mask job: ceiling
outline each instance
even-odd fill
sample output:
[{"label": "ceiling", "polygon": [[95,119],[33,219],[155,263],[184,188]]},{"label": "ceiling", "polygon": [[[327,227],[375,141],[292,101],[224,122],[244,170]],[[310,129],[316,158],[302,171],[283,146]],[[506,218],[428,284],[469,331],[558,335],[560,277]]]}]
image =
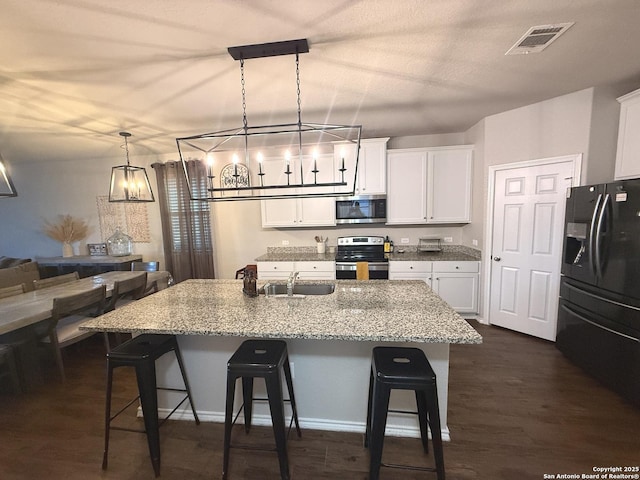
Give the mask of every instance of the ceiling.
[{"label": "ceiling", "polygon": [[[363,124],[363,137],[412,135],[463,132],[486,116],[592,86],[634,82],[640,87],[640,4],[635,0],[233,0],[3,0],[0,22],[0,151],[9,162],[72,158],[96,158],[120,155],[120,130],[132,132],[131,146],[138,154],[178,153],[174,138],[242,126],[239,64],[226,52],[229,46],[307,38],[311,51],[300,56],[302,121],[322,123]],[[250,126],[296,121],[295,61],[293,55],[245,61],[247,115]],[[507,56],[503,55],[531,26],[574,21],[575,25],[540,54]]]}]

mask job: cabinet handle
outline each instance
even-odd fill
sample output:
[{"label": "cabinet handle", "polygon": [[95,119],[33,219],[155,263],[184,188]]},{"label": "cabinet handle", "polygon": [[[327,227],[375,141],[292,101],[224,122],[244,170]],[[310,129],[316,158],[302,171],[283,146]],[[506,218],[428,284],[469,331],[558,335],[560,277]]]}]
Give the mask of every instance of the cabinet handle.
[{"label": "cabinet handle", "polygon": [[459,269],[459,266],[454,267],[457,269]]},{"label": "cabinet handle", "polygon": [[413,269],[413,266],[408,267],[411,269]]}]

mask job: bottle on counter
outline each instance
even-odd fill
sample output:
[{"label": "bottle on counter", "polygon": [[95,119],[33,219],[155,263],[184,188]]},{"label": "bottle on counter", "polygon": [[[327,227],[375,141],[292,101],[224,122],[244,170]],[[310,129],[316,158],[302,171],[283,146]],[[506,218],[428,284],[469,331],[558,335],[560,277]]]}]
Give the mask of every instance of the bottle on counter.
[{"label": "bottle on counter", "polygon": [[391,242],[388,236],[386,236],[384,242],[384,253],[390,253],[391,251]]},{"label": "bottle on counter", "polygon": [[245,269],[245,274],[243,284],[243,293],[250,297],[254,297],[258,296],[257,287],[257,283],[256,278],[255,271],[250,269]]}]

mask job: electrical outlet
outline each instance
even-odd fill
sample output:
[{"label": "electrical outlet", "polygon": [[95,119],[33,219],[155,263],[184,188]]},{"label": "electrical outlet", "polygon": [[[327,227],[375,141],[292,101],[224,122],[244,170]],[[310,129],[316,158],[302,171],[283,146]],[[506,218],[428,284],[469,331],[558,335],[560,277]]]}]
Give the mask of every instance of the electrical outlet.
[{"label": "electrical outlet", "polygon": [[478,246],[478,240],[476,239],[472,239],[472,246]]},{"label": "electrical outlet", "polygon": [[444,239],[443,239],[445,243],[451,243],[453,242],[453,238],[451,237],[444,237]]},{"label": "electrical outlet", "polygon": [[401,244],[409,244],[409,238],[401,238]]},{"label": "electrical outlet", "polygon": [[289,241],[287,240],[282,240],[282,244],[283,246],[287,246],[289,245]]}]

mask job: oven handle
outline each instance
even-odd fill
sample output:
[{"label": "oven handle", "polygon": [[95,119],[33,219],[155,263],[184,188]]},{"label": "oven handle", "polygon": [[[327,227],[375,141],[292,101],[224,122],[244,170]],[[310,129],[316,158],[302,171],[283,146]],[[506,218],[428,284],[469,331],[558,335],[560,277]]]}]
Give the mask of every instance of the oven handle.
[{"label": "oven handle", "polygon": [[583,321],[591,325],[609,332],[616,335],[621,336],[634,341],[640,343],[640,340],[631,336],[625,334],[606,327],[592,321],[588,319],[584,316],[573,310],[565,305],[561,305],[561,308]]},{"label": "oven handle", "polygon": [[[355,271],[357,268],[357,262],[336,262],[336,271]],[[388,271],[388,262],[368,262],[368,271]]]}]

